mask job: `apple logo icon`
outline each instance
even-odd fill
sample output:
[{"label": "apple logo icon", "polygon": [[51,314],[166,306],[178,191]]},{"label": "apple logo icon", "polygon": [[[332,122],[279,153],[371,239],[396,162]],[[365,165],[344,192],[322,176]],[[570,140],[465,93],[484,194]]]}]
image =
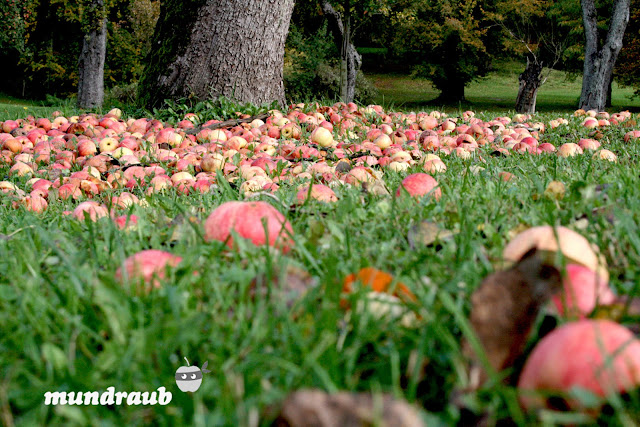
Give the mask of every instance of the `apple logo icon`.
[{"label": "apple logo icon", "polygon": [[208,362],[203,363],[202,370],[196,366],[191,366],[186,358],[187,366],[182,366],[178,368],[175,375],[176,383],[181,391],[186,392],[194,392],[198,390],[201,385],[203,373],[209,373],[210,371],[206,369]]}]

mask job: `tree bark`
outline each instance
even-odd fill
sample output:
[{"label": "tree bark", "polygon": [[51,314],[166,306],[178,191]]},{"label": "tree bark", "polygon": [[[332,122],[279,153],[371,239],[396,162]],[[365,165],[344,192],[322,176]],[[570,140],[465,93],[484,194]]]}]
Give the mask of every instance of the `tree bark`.
[{"label": "tree bark", "polygon": [[104,0],[92,0],[89,14],[93,17],[98,16],[97,22],[89,27],[89,31],[84,36],[82,48],[79,58],[78,79],[78,91],[77,104],[79,108],[89,109],[102,106],[104,95],[104,66],[106,54],[107,24],[104,7]]},{"label": "tree bark", "polygon": [[[344,22],[340,15],[327,0],[322,0],[322,9],[328,20],[329,28],[333,35],[335,43],[341,53],[341,69],[340,84],[342,101],[346,103],[353,102],[355,95],[357,73],[361,66],[361,56],[357,51],[351,40],[350,13],[346,12]],[[349,0],[345,1],[345,8],[348,12],[350,5]]]},{"label": "tree bark", "polygon": [[168,0],[161,3],[161,11],[154,35],[153,44],[139,88],[140,102],[150,108],[161,106],[164,99],[193,98],[197,100],[213,99],[224,96],[243,103],[261,104],[275,101],[285,105],[283,74],[284,47],[295,0],[238,0],[230,2],[223,0],[195,0],[188,2],[177,0]]},{"label": "tree bark", "polygon": [[536,60],[530,61],[528,57],[526,69],[519,75],[519,89],[516,101],[515,109],[517,113],[533,114],[535,112],[537,93],[538,89],[542,84],[541,75],[544,65]]},{"label": "tree bark", "polygon": [[607,97],[608,86],[612,78],[613,69],[618,55],[622,47],[623,36],[629,19],[630,9],[630,0],[616,0],[614,4],[608,32],[603,45],[599,47],[597,15],[595,0],[581,0],[585,37],[585,55],[582,90],[580,100],[580,108],[587,110],[594,110],[601,111],[605,109]]}]

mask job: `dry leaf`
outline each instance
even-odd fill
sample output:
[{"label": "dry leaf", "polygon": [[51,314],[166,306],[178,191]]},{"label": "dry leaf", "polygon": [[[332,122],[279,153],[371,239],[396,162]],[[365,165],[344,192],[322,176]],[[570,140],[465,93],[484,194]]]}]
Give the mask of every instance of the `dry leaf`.
[{"label": "dry leaf", "polygon": [[425,426],[416,409],[406,402],[402,400],[395,399],[388,395],[374,395],[367,393],[356,393],[341,392],[331,395],[319,390],[300,390],[289,395],[284,402],[280,414],[272,425],[296,427],[306,426],[323,427],[359,427],[368,425],[402,427],[420,427]]},{"label": "dry leaf", "polygon": [[[497,373],[510,367],[523,352],[528,336],[541,309],[552,295],[562,289],[562,278],[560,273],[555,267],[545,264],[535,249],[531,249],[510,269],[494,273],[486,277],[471,298],[472,307],[470,317],[471,325],[485,352],[490,365]],[[472,360],[471,379],[471,388],[479,388],[489,377],[469,343],[465,340],[463,344],[463,353]]]},{"label": "dry leaf", "polygon": [[428,221],[423,221],[410,227],[408,234],[408,238],[409,244],[412,249],[422,246],[429,246],[438,241],[450,240],[454,234],[451,230],[442,229],[435,223]]},{"label": "dry leaf", "polygon": [[269,294],[281,296],[289,307],[306,292],[317,285],[317,280],[306,271],[298,267],[291,265],[287,265],[286,269],[280,277],[274,277],[270,283],[262,273],[252,280],[250,293],[253,298],[257,296],[263,297]]},{"label": "dry leaf", "polygon": [[362,182],[362,188],[365,193],[367,193],[378,196],[386,196],[390,194],[383,181],[379,179],[377,179],[372,182]]}]

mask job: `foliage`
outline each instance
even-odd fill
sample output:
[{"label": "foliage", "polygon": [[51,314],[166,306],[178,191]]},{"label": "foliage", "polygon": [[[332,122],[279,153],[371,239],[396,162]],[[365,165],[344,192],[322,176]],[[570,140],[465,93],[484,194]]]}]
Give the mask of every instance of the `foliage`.
[{"label": "foliage", "polygon": [[579,37],[576,28],[581,29],[581,25],[577,22],[568,27],[562,18],[564,4],[565,3],[547,0],[498,0],[495,5],[495,13],[491,17],[503,30],[502,42],[506,51],[521,57],[525,57],[551,67],[563,59],[567,50],[578,42]]},{"label": "foliage", "polygon": [[[1,49],[0,58],[17,65],[9,70],[10,76],[0,84],[0,89],[10,94],[43,99],[46,93],[66,97],[75,94],[77,86],[77,63],[82,44],[83,33],[99,21],[99,12],[87,8],[87,2],[76,0],[27,0],[21,3],[22,13],[14,13],[17,6],[12,6],[11,19],[4,20],[0,25],[15,25],[15,31],[0,31],[0,46],[5,46],[5,41],[9,40],[7,49]],[[142,71],[144,58],[150,47],[150,39],[159,11],[159,0],[106,0],[105,4],[108,22],[107,56],[105,66],[105,86],[125,85],[137,81]],[[13,0],[1,0],[0,11],[6,14],[5,8]]]},{"label": "foliage", "polygon": [[[328,32],[326,23],[313,34],[306,34],[295,24],[291,25],[286,45],[283,73],[286,98],[292,100],[331,99],[338,99],[340,95],[339,66],[337,48]],[[357,77],[355,98],[356,102],[367,104],[373,101],[376,95],[375,87],[359,72]]]},{"label": "foliage", "polygon": [[631,5],[631,13],[630,18],[623,41],[623,47],[619,55],[616,65],[615,72],[619,81],[624,84],[635,88],[635,96],[640,97],[640,0],[632,0]]},{"label": "foliage", "polygon": [[446,101],[457,101],[464,98],[464,86],[490,71],[491,59],[489,46],[492,30],[485,8],[491,5],[480,0],[465,1],[459,0],[424,0],[416,1],[400,0],[395,2],[392,10],[393,24],[396,31],[392,45],[396,53],[417,64],[414,69],[415,75],[429,78],[441,92],[442,99]]},{"label": "foliage", "polygon": [[25,24],[25,20],[29,18],[30,13],[29,1],[9,0],[0,0],[0,51],[13,50],[21,53],[24,49],[24,44],[26,31]]}]

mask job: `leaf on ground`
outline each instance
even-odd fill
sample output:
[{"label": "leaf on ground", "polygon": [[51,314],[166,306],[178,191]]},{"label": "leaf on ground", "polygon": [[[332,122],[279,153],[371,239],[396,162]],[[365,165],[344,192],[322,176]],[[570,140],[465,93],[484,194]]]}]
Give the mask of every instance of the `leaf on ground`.
[{"label": "leaf on ground", "polygon": [[330,427],[358,427],[366,425],[416,427],[426,426],[417,410],[404,400],[395,399],[388,395],[375,395],[368,393],[356,393],[340,392],[332,395],[320,390],[300,390],[289,395],[283,403],[281,411],[272,425],[277,426],[288,426],[292,427],[303,426]]},{"label": "leaf on ground", "polygon": [[453,239],[454,232],[446,229],[442,229],[438,224],[428,221],[421,221],[421,222],[410,227],[407,237],[411,248],[415,249],[422,246],[430,246],[437,242],[442,242]]},{"label": "leaf on ground", "polygon": [[250,293],[253,299],[258,296],[263,297],[269,295],[276,295],[284,300],[289,307],[291,306],[310,289],[318,285],[317,279],[312,276],[304,269],[291,265],[287,265],[286,270],[278,277],[273,277],[270,282],[267,277],[262,273],[252,280]]},{"label": "leaf on ground", "polygon": [[[521,260],[510,269],[491,274],[485,278],[477,290],[472,294],[470,320],[473,329],[485,354],[490,368],[496,372],[511,368],[524,351],[527,339],[539,313],[550,297],[562,288],[562,280],[560,272],[553,266],[545,264],[534,248],[523,256]],[[468,341],[463,340],[463,353],[471,360],[470,387],[476,389],[483,385],[489,377],[482,359]],[[510,379],[516,379],[515,372]]]},{"label": "leaf on ground", "polygon": [[363,192],[374,195],[379,196],[384,196],[391,195],[385,184],[383,180],[377,179],[372,182],[362,182],[362,188]]}]

